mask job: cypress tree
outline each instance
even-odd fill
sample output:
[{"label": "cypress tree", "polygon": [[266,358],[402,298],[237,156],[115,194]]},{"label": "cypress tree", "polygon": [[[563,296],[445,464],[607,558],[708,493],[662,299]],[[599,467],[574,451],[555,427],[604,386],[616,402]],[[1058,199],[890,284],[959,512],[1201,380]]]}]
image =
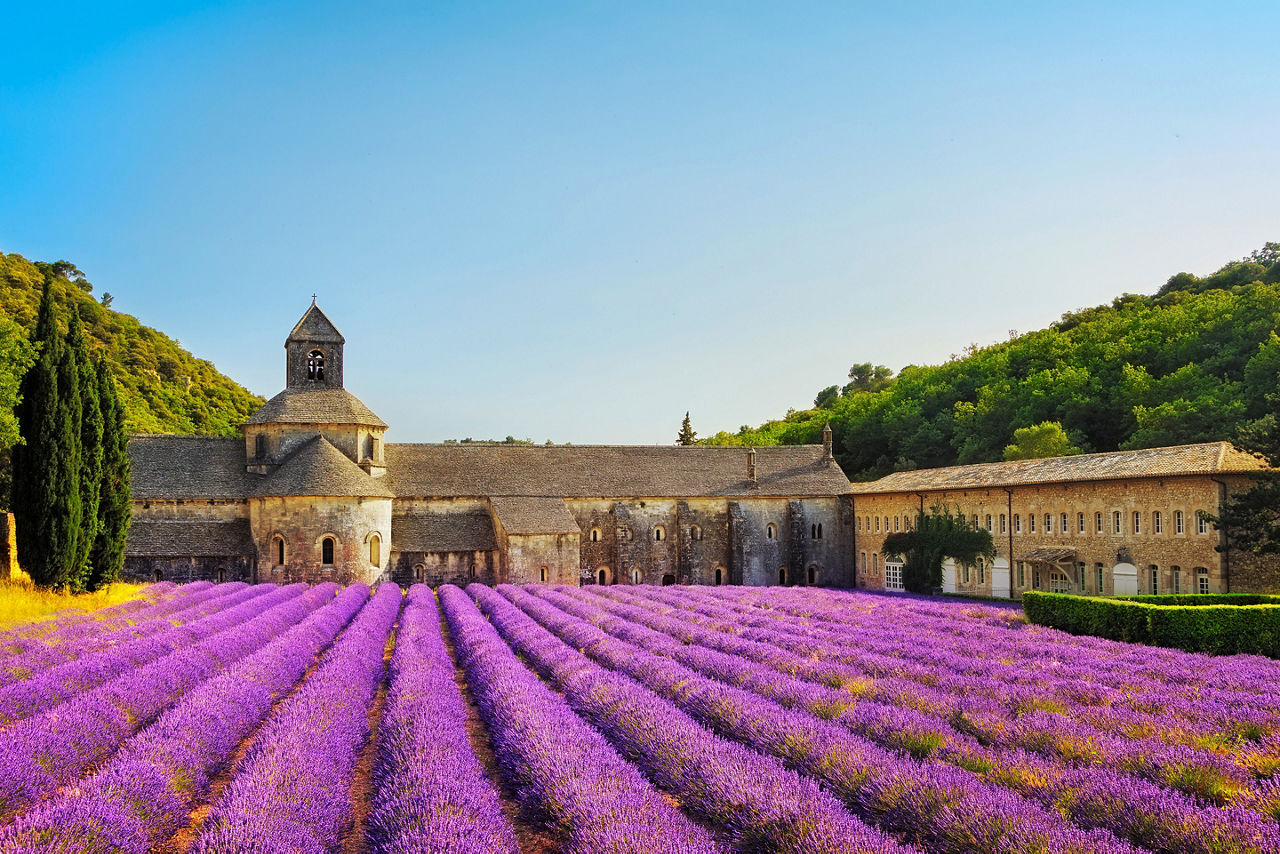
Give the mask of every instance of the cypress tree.
[{"label": "cypress tree", "polygon": [[85,590],[90,574],[90,552],[95,541],[99,522],[99,499],[102,477],[103,445],[103,414],[100,406],[97,373],[89,353],[88,343],[78,312],[72,311],[68,326],[67,346],[77,374],[78,400],[67,402],[78,410],[80,417],[80,466],[78,476],[80,491],[81,517],[72,564],[71,587],[75,590]]},{"label": "cypress tree", "polygon": [[59,349],[57,369],[57,409],[55,421],[55,482],[59,484],[58,493],[61,523],[66,529],[58,579],[55,586],[79,591],[82,578],[81,528],[84,522],[81,486],[82,461],[81,432],[83,420],[79,363],[73,348],[65,343]]},{"label": "cypress tree", "polygon": [[106,361],[99,359],[96,366],[97,393],[102,416],[102,438],[101,488],[98,509],[98,525],[90,559],[90,573],[87,584],[88,590],[96,590],[115,581],[123,565],[126,539],[131,517],[130,461],[128,457],[123,408],[117,394],[115,382]]},{"label": "cypress tree", "polygon": [[[12,507],[15,518],[19,560],[37,585],[52,587],[66,586],[74,552],[79,510],[78,465],[73,465],[73,447],[65,434],[68,411],[62,400],[64,375],[75,373],[60,370],[65,361],[52,294],[52,280],[46,275],[33,341],[38,350],[37,358],[20,384],[21,402],[17,411],[20,432],[24,440],[13,452]],[[78,423],[74,443],[79,444]]]}]

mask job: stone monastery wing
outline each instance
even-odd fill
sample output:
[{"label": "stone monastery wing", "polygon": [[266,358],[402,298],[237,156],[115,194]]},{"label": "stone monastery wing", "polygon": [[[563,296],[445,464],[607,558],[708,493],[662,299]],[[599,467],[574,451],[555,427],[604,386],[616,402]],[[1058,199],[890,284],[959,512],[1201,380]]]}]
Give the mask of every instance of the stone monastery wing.
[{"label": "stone monastery wing", "polygon": [[468,444],[390,444],[386,445],[388,476],[397,497],[515,496],[564,498],[691,497],[810,497],[842,495],[849,491],[849,481],[835,461],[824,461],[822,445],[756,448],[756,483],[747,478],[747,449],[738,447],[676,446],[524,446]]},{"label": "stone monastery wing", "polygon": [[853,484],[851,491],[854,495],[884,493],[993,487],[997,486],[1203,474],[1247,473],[1265,469],[1267,465],[1259,458],[1236,449],[1226,441],[1188,445],[1040,459],[981,464],[895,473],[872,482]]},{"label": "stone monastery wing", "polygon": [[435,552],[469,552],[493,550],[498,547],[491,516],[484,509],[459,512],[409,512],[392,514],[392,528],[395,546],[399,551],[424,553]]}]

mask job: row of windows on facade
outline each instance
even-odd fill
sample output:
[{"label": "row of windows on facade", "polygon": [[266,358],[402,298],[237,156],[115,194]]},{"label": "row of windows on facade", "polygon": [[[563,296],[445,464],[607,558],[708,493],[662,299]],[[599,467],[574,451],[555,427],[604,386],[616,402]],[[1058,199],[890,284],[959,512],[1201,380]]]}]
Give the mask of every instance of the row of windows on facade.
[{"label": "row of windows on facade", "polygon": [[[337,542],[336,538],[332,536],[325,536],[321,541],[321,565],[326,566],[331,566],[335,564],[335,558]],[[369,562],[376,567],[381,565],[381,543],[380,536],[375,533],[368,538],[369,550]],[[286,544],[284,538],[278,535],[272,539],[276,566],[283,566],[286,562]]]},{"label": "row of windows on facade", "polygon": [[[810,527],[810,537],[814,540],[823,540],[823,523],[812,523]],[[653,541],[664,541],[666,537],[665,526],[658,525],[653,528]],[[701,541],[703,537],[702,527],[692,524],[689,536],[692,541]],[[777,540],[777,526],[772,523],[767,523],[765,530],[766,540]],[[627,541],[633,540],[634,534],[632,529],[618,528],[618,538]],[[589,541],[594,542],[601,542],[602,532],[599,527],[592,527],[589,533]]]},{"label": "row of windows on facade", "polygon": [[[1210,591],[1209,569],[1196,566],[1185,580],[1183,570],[1177,565],[1169,566],[1171,590],[1162,587],[1160,566],[1151,564],[1144,575],[1144,588],[1140,592],[1155,595],[1162,593],[1182,594],[1191,592],[1207,595]],[[1033,567],[1030,571],[1031,589],[1046,589],[1056,593],[1089,592],[1089,574],[1085,563],[1081,562],[1075,565],[1071,575],[1060,569],[1047,569],[1044,579],[1040,568]],[[1105,593],[1105,564],[1094,563],[1093,593]],[[1018,587],[1026,588],[1028,579],[1028,569],[1024,562],[1018,562]],[[1042,580],[1048,583],[1042,588]]]},{"label": "row of windows on facade", "polygon": [[[604,587],[613,583],[612,573],[608,567],[599,567],[595,573],[596,583]],[[810,565],[806,573],[807,584],[811,586],[817,585],[820,577],[820,571],[818,565]],[[787,567],[780,567],[778,571],[778,585],[784,585],[788,583],[788,572]],[[721,586],[724,582],[724,574],[722,568],[716,567],[714,574],[714,585]],[[668,573],[662,576],[662,587],[676,584],[676,575]],[[632,583],[638,585],[642,583],[642,575],[638,569],[632,571]],[[543,567],[542,581],[546,582],[546,568]]]},{"label": "row of windows on facade", "polygon": [[[1064,512],[1059,514],[1045,513],[1041,516],[1026,513],[1027,532],[1050,534],[1057,532],[1064,534],[1089,534],[1086,512],[1077,512],[1074,533],[1071,528],[1070,513]],[[1122,528],[1125,518],[1123,511],[1115,510],[1110,513],[1110,527],[1108,531],[1106,515],[1102,511],[1094,512],[1092,534],[1142,534],[1146,529],[1142,511],[1133,511],[1129,520],[1130,526],[1127,532]],[[858,516],[858,531],[879,532],[888,532],[892,521],[892,532],[911,531],[913,516]],[[1008,534],[1008,516],[1002,513],[995,516],[988,514],[980,521],[979,514],[972,514],[969,518],[970,525],[975,529],[982,525],[990,533]],[[1158,535],[1165,533],[1166,521],[1163,511],[1150,511],[1150,533]],[[1180,510],[1173,512],[1172,531],[1176,534],[1185,534],[1187,529],[1187,514]],[[1197,534],[1209,534],[1210,524],[1203,511],[1196,511],[1193,515]],[[1013,533],[1024,533],[1023,514],[1013,514]]]}]

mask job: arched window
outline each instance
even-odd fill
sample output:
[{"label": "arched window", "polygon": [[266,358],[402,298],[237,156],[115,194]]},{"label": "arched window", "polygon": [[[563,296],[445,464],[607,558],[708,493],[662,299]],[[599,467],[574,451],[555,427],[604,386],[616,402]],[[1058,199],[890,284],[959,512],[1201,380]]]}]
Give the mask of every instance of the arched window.
[{"label": "arched window", "polygon": [[335,540],[331,537],[325,537],[322,541],[322,564],[329,566],[334,565],[335,555]]},{"label": "arched window", "polygon": [[307,360],[307,376],[309,381],[322,381],[324,378],[324,355],[320,349],[315,349],[308,353]]},{"label": "arched window", "polygon": [[153,572],[153,577],[155,582],[160,582],[163,578],[163,573],[161,569],[157,568]]},{"label": "arched window", "polygon": [[469,567],[468,574],[469,579],[474,580],[477,578],[477,567],[473,564]]},{"label": "arched window", "polygon": [[633,574],[632,583],[635,585],[639,585],[641,582],[641,575],[639,569],[634,569]]},{"label": "arched window", "polygon": [[608,586],[608,571],[605,567],[598,570],[598,583],[602,586]]},{"label": "arched window", "polygon": [[786,567],[781,567],[778,572],[778,583],[781,587],[786,585]]},{"label": "arched window", "polygon": [[1185,516],[1183,510],[1175,511],[1175,533],[1180,535],[1185,533]]},{"label": "arched window", "polygon": [[225,568],[220,568],[216,570],[215,579],[216,583],[225,583],[226,579],[226,572]]},{"label": "arched window", "polygon": [[816,566],[812,565],[808,567],[807,574],[807,581],[808,585],[813,586],[817,584],[817,579],[818,571]]},{"label": "arched window", "polygon": [[593,527],[590,531],[590,542],[599,542],[601,533],[600,529],[597,527]]},{"label": "arched window", "polygon": [[380,539],[379,535],[375,533],[371,537],[369,541],[369,559],[371,564],[375,566],[380,566],[381,561],[380,546]]},{"label": "arched window", "polygon": [[542,566],[540,569],[540,583],[546,583],[548,578],[548,567]]},{"label": "arched window", "polygon": [[282,566],[285,562],[285,543],[282,537],[276,536],[274,540],[276,563],[277,566]]},{"label": "arched window", "polygon": [[766,527],[766,538],[769,540],[776,540],[776,526],[770,522]]},{"label": "arched window", "polygon": [[696,541],[702,540],[702,528],[696,524],[691,526],[690,531],[690,536],[691,540]]},{"label": "arched window", "polygon": [[823,540],[823,527],[822,523],[817,523],[817,533],[816,540]]},{"label": "arched window", "polygon": [[811,523],[811,539],[817,539],[817,528],[816,524]]},{"label": "arched window", "polygon": [[715,585],[718,586],[722,585],[723,577],[723,573],[722,569],[718,568],[715,571]]},{"label": "arched window", "polygon": [[659,525],[655,527],[653,532],[655,541],[663,541],[665,538],[665,531],[664,527]]},{"label": "arched window", "polygon": [[414,567],[414,578],[416,582],[423,582],[425,575],[425,564],[416,564]]}]

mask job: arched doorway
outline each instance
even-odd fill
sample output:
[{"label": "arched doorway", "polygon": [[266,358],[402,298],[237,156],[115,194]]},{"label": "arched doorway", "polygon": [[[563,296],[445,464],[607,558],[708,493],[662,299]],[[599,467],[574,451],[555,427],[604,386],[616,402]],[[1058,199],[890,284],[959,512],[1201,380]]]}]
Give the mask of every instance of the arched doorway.
[{"label": "arched doorway", "polygon": [[816,586],[818,579],[818,569],[816,565],[810,565],[807,570],[807,584],[810,586]]},{"label": "arched doorway", "polygon": [[596,575],[596,580],[599,585],[604,586],[611,584],[611,572],[608,566],[601,566],[597,568]]},{"label": "arched doorway", "polygon": [[715,573],[715,586],[721,586],[723,582],[723,570],[720,568],[716,568]]},{"label": "arched doorway", "polygon": [[785,586],[787,582],[786,576],[787,572],[786,567],[781,567],[778,571],[778,586]]}]

